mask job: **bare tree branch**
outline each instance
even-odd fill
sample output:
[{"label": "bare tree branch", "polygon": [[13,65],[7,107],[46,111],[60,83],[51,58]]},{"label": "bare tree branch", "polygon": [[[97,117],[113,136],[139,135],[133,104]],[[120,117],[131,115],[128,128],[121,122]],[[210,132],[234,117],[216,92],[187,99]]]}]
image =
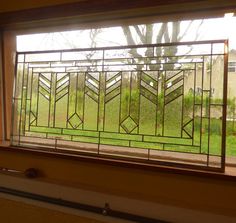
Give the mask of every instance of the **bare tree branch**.
[{"label": "bare tree branch", "polygon": [[165,24],[164,27],[165,25],[164,34],[164,38],[165,42],[170,42],[170,38],[169,34],[168,25],[166,22]]},{"label": "bare tree branch", "polygon": [[[159,43],[163,42],[162,41],[162,37],[163,39],[164,34],[166,31],[167,27],[167,23],[162,23],[162,24],[156,38],[156,42]],[[156,50],[156,55],[161,56],[162,51],[160,47],[157,47]]]},{"label": "bare tree branch", "polygon": [[[196,30],[197,30],[194,40],[195,42],[199,37],[200,33],[200,29],[204,21],[205,20],[201,20],[201,21]],[[194,46],[189,46],[189,50],[185,53],[187,55],[192,51],[193,47]]]},{"label": "bare tree branch", "polygon": [[166,23],[163,23],[161,26],[161,27],[156,38],[156,42],[159,43],[163,42],[162,41],[163,36],[166,29]]},{"label": "bare tree branch", "polygon": [[[123,32],[126,38],[126,40],[129,46],[130,45],[135,45],[135,41],[134,41],[130,27],[126,26],[122,27]],[[139,55],[136,49],[131,49],[130,52],[132,54],[136,57],[141,57],[140,53]]]},{"label": "bare tree branch", "polygon": [[[145,43],[152,43],[153,33],[153,25],[151,24],[147,24],[146,27],[146,31],[145,35],[146,33]],[[151,57],[153,53],[153,49],[152,48],[148,48],[146,52],[145,51],[145,55],[149,57],[149,56]]]},{"label": "bare tree branch", "polygon": [[205,20],[201,20],[201,21],[196,30],[197,30],[195,38],[195,40],[194,40],[195,42],[198,38],[200,34],[200,29],[204,21]]},{"label": "bare tree branch", "polygon": [[177,22],[173,22],[172,25],[172,36],[171,41],[173,42],[177,42],[178,40],[178,36],[180,32],[180,22],[179,21]]},{"label": "bare tree branch", "polygon": [[134,28],[138,35],[142,43],[144,44],[146,39],[144,33],[142,33],[139,26],[137,25],[135,25]]},{"label": "bare tree branch", "polygon": [[[156,37],[156,43],[160,43],[164,40],[166,42],[176,42],[180,41],[186,36],[188,32],[191,28],[193,23],[192,20],[188,25],[187,27],[184,31],[182,35],[180,35],[180,29],[181,23],[182,22],[178,21],[172,23],[171,26],[167,23],[162,23],[159,30],[158,31]],[[133,26],[134,30],[131,30],[131,27],[122,27],[125,36],[128,44],[130,45],[134,45],[135,43],[134,37],[137,35],[143,44],[148,43],[152,43],[152,39],[154,38],[153,24],[146,24],[145,26],[141,26],[137,25]],[[166,67],[171,69],[175,66],[176,58],[174,57],[170,57],[167,55],[171,55],[173,56],[177,54],[178,48],[175,46],[171,46],[167,47],[156,47],[156,56],[165,56],[165,58],[169,63],[170,64],[166,64]],[[195,39],[194,41],[198,39],[200,33],[199,32],[201,26],[203,22],[203,20],[202,20],[196,29],[196,34]],[[148,48],[145,53],[145,56],[150,57],[152,57],[153,53],[153,49],[152,48]],[[138,57],[142,55],[139,55],[136,49],[131,49],[130,52],[134,57]],[[189,51],[185,54],[187,55],[190,51],[191,53],[192,48],[190,45]],[[157,61],[162,59],[158,58],[157,57]]]},{"label": "bare tree branch", "polygon": [[129,46],[130,45],[135,45],[135,41],[134,41],[130,28],[131,27],[125,26],[123,27],[122,28],[123,32],[126,38],[126,40]]},{"label": "bare tree branch", "polygon": [[146,43],[152,43],[153,35],[153,24],[147,24],[146,27]]},{"label": "bare tree branch", "polygon": [[191,21],[188,25],[184,32],[181,36],[178,37],[178,41],[181,41],[183,38],[187,33],[191,27],[193,23],[193,21]]}]

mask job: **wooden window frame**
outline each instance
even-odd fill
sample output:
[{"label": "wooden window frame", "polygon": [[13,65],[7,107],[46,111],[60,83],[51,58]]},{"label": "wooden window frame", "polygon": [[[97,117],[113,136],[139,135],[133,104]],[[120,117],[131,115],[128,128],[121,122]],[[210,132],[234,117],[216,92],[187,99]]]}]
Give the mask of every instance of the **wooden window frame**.
[{"label": "wooden window frame", "polygon": [[[131,24],[150,21],[155,22],[158,18],[161,21],[165,21],[170,19],[175,20],[181,19],[209,17],[217,17],[236,8],[236,3],[229,2],[219,5],[214,4],[207,1],[201,6],[197,6],[197,1],[192,1],[188,4],[189,1],[178,1],[179,3],[169,1],[165,3],[162,1],[154,1],[148,5],[143,1],[131,2],[126,9],[124,7],[118,7],[114,0],[105,0],[98,8],[96,2],[92,0],[92,8],[88,9],[89,5],[80,3],[70,4],[63,6],[48,7],[39,9],[25,10],[19,12],[3,13],[0,14],[0,26],[2,26],[1,45],[2,67],[2,81],[1,79],[2,89],[0,103],[1,107],[0,114],[4,121],[0,128],[0,140],[4,141],[3,145],[9,149],[11,148],[9,145],[11,124],[12,90],[13,89],[15,52],[16,48],[16,43],[15,39],[17,35],[29,33],[37,33],[42,32],[67,30],[84,27],[102,27],[121,24]],[[74,10],[80,6],[80,15]],[[8,18],[19,18],[20,23],[16,22],[17,21]],[[106,9],[101,7],[111,3]],[[186,3],[187,7],[183,10],[181,6],[185,5]],[[111,162],[120,163],[120,161],[111,160]],[[133,162],[124,162],[125,164],[130,164]],[[100,15],[99,21],[95,22],[98,17]],[[67,12],[64,7],[69,7]],[[46,14],[40,13],[45,10]],[[103,161],[108,159],[100,158]],[[192,11],[188,10],[193,7]],[[43,14],[41,18],[39,14]],[[36,26],[38,28],[31,28]]]}]

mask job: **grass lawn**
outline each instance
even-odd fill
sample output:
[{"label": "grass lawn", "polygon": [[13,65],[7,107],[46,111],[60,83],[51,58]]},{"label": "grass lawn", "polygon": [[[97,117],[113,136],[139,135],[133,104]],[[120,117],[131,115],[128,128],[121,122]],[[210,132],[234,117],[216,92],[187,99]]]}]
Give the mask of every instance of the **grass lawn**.
[{"label": "grass lawn", "polygon": [[[213,155],[221,155],[221,119],[212,118],[210,121],[210,130],[208,127],[208,119],[203,119],[202,124],[200,118],[196,117],[194,124],[190,125],[185,128],[190,134],[194,128],[193,143],[192,147],[192,139],[189,139],[185,132],[181,131],[181,123],[184,119],[185,124],[190,117],[187,113],[183,118],[180,111],[181,107],[178,102],[165,110],[164,121],[161,113],[157,113],[156,106],[145,98],[142,98],[140,107],[137,101],[131,99],[132,106],[128,113],[129,108],[126,102],[120,103],[119,97],[113,100],[104,108],[99,110],[96,103],[91,98],[86,98],[86,103],[84,107],[84,129],[81,124],[77,129],[73,129],[71,125],[67,123],[67,97],[63,98],[60,103],[57,103],[54,114],[49,108],[49,103],[45,98],[41,97],[38,121],[38,125],[42,127],[32,126],[29,131],[36,134],[46,133],[50,137],[56,137],[69,141],[72,134],[74,141],[93,143],[99,143],[107,145],[126,146],[162,150],[165,143],[165,150],[185,152],[202,153],[209,153]],[[232,122],[227,122],[227,131],[226,142],[227,148],[226,152],[227,156],[236,156],[236,136],[235,138],[236,129]],[[83,106],[78,104],[75,112],[75,104],[71,102],[68,108],[68,117],[72,116],[76,113],[82,117],[83,113]],[[55,128],[51,127],[43,127],[48,125],[48,117],[55,115]],[[134,129],[130,133],[126,133],[125,128],[120,127],[122,123],[129,129]],[[133,121],[129,119],[128,123],[125,121],[128,116],[133,117]],[[98,125],[100,132],[100,141],[99,138],[99,132],[96,130]],[[102,115],[98,120],[99,113],[103,115],[105,111],[106,116]],[[35,114],[36,112],[36,107],[32,106]],[[165,125],[164,129],[162,129],[163,120]],[[139,130],[134,125],[139,124]],[[29,123],[26,118],[26,127]],[[184,139],[181,139],[181,134],[185,137]],[[163,132],[166,137],[161,136]],[[123,100],[130,100],[129,97]],[[140,114],[139,123],[137,120]],[[120,105],[122,104],[120,112]],[[105,132],[102,131],[104,127]],[[201,150],[199,147],[201,143]],[[97,122],[99,119],[99,125]]]}]

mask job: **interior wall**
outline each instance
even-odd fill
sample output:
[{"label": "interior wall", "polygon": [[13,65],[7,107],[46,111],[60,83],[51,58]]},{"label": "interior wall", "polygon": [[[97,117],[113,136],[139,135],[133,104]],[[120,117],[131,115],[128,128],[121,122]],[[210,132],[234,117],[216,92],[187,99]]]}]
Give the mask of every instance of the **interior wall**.
[{"label": "interior wall", "polygon": [[[38,170],[39,176],[35,181],[49,182],[51,183],[85,189],[114,195],[124,197],[155,202],[162,204],[198,210],[235,217],[236,219],[236,208],[235,204],[236,196],[235,190],[236,186],[236,181],[232,179],[222,179],[220,177],[210,177],[210,175],[203,177],[196,174],[173,173],[165,171],[161,169],[151,170],[138,168],[126,167],[120,165],[108,164],[101,162],[84,159],[72,159],[59,157],[52,154],[47,156],[36,152],[24,152],[19,148],[11,151],[1,148],[0,153],[1,160],[0,165],[7,168],[18,170],[23,172],[29,168],[34,168]],[[27,187],[24,189],[27,191]]]}]

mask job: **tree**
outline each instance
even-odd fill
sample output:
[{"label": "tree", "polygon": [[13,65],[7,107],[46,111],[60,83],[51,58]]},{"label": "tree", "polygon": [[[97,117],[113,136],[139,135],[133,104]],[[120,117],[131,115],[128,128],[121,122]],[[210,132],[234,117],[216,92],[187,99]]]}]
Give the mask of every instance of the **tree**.
[{"label": "tree", "polygon": [[[139,25],[129,26],[123,26],[122,29],[128,45],[144,44],[157,43],[163,43],[178,42],[182,41],[188,32],[192,27],[194,23],[191,20],[185,29],[186,30],[181,31],[181,21],[167,23],[161,23],[158,31],[155,34],[154,24]],[[156,53],[155,51],[156,56],[176,55],[177,51],[177,46],[171,46],[162,48],[160,47],[156,48]],[[164,57],[170,63],[172,62],[172,64],[163,64],[163,69],[170,69],[174,67],[174,63],[176,59],[173,57]],[[194,40],[194,41],[198,39],[199,35],[199,30],[204,20],[200,20],[202,21],[197,25],[195,30],[196,34]],[[131,54],[135,57],[141,57],[136,48],[130,50],[130,54]],[[152,52],[151,48],[148,48],[145,53],[146,57],[152,56]],[[189,48],[189,53],[191,50],[191,45]],[[156,61],[159,62],[161,61]]]}]

